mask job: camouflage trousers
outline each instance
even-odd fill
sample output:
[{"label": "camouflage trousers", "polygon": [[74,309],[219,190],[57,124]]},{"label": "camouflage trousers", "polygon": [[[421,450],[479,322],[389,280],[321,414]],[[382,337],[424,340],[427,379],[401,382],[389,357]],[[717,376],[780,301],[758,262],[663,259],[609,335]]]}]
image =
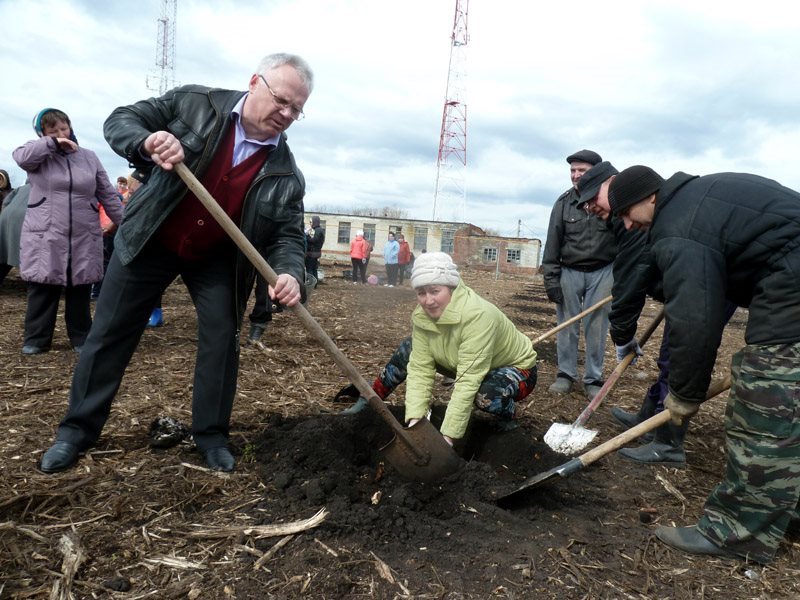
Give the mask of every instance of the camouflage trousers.
[{"label": "camouflage trousers", "polygon": [[[474,404],[480,410],[502,419],[510,420],[514,418],[516,404],[533,392],[537,379],[537,370],[535,366],[531,369],[520,369],[513,367],[500,367],[489,371],[483,381],[475,398]],[[411,337],[403,340],[373,384],[373,388],[381,398],[385,398],[407,378],[407,367],[411,351]],[[437,372],[452,379],[456,379],[456,374],[437,366]]]},{"label": "camouflage trousers", "polygon": [[760,563],[767,563],[773,559],[790,521],[798,517],[798,501],[800,497],[800,343],[770,345],[749,345],[734,355],[731,369],[732,385],[725,416],[727,462],[725,478],[711,493],[706,502],[698,527],[705,536],[730,552]]}]

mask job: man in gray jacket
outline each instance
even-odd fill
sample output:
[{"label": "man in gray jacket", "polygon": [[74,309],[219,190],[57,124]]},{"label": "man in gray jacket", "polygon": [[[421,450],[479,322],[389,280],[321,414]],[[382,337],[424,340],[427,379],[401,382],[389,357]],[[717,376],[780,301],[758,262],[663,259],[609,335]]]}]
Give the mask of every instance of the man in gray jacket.
[{"label": "man in gray jacket", "polygon": [[179,275],[191,294],[198,317],[198,350],[193,385],[192,432],[196,444],[211,470],[233,471],[234,460],[227,443],[238,369],[239,330],[256,271],[177,175],[172,172],[174,164],[185,162],[279,275],[270,297],[284,306],[293,306],[301,300],[301,284],[304,279],[303,178],[288,147],[284,131],[303,116],[303,107],[313,88],[313,73],[301,57],[285,54],[265,56],[250,79],[247,92],[215,89],[192,85],[176,88],[161,96],[116,109],[106,121],[104,131],[110,146],[144,174],[144,185],[132,196],[116,237],[115,248],[96,307],[96,317],[74,373],[68,412],[59,426],[55,444],[43,455],[40,470],[49,473],[65,470],[75,463],[80,452],[96,444],[125,370],[143,332],[153,306],[168,285]]},{"label": "man in gray jacket", "polygon": [[[573,186],[560,196],[552,209],[543,257],[544,283],[548,298],[556,304],[557,320],[559,324],[571,318],[611,294],[613,281],[613,263],[616,252],[616,243],[612,229],[605,221],[578,208],[579,196],[576,186],[582,175],[603,160],[598,153],[583,149],[567,157]],[[586,395],[592,400],[602,386],[605,347],[609,324],[608,317],[610,308],[608,304],[582,319],[585,342],[585,353],[583,382]],[[548,388],[551,393],[569,393],[577,379],[578,344],[581,324],[577,323],[559,332],[557,337],[558,371],[557,380]]]}]

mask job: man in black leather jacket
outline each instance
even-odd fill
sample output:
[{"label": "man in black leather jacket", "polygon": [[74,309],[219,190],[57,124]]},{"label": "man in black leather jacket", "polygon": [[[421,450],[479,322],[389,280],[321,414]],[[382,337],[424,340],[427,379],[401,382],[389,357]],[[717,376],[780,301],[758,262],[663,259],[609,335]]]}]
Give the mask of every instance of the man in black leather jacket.
[{"label": "man in black leather jacket", "polygon": [[[579,178],[602,159],[596,152],[583,149],[567,157],[573,186],[558,198],[552,209],[543,256],[544,285],[548,298],[556,304],[557,322],[562,323],[611,294],[612,281],[612,263],[616,254],[615,237],[606,222],[577,208],[578,196],[576,188]],[[602,387],[604,355],[607,336],[609,307],[605,305],[583,318],[582,321],[560,331],[557,337],[558,371],[556,380],[549,388],[550,393],[569,393],[577,379],[577,367],[580,330],[582,325],[585,343],[583,389],[591,400]]]},{"label": "man in black leather jacket", "polygon": [[198,318],[198,348],[193,387],[192,432],[196,444],[211,470],[232,471],[235,461],[227,445],[239,360],[239,331],[256,270],[173,171],[173,165],[184,161],[279,275],[271,297],[282,305],[292,306],[301,300],[304,265],[303,201],[305,182],[289,149],[284,131],[303,116],[302,110],[313,88],[313,74],[304,59],[290,54],[273,54],[262,59],[245,92],[214,89],[193,85],[176,88],[162,96],[115,109],[105,123],[104,132],[110,146],[144,174],[144,184],[131,199],[116,237],[115,249],[96,308],[94,323],[75,369],[68,412],[60,424],[54,445],[44,454],[39,468],[47,473],[65,470],[75,463],[80,452],[96,444],[123,376],[158,297],[178,275],[186,285],[194,302]]}]

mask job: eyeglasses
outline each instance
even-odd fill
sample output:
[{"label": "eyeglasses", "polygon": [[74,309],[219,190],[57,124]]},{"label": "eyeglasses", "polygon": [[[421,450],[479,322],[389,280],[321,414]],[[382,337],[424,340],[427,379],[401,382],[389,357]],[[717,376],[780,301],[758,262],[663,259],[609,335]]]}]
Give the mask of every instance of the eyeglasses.
[{"label": "eyeglasses", "polygon": [[292,105],[290,101],[277,95],[272,89],[266,80],[263,75],[259,74],[259,76],[266,86],[272,97],[275,104],[281,111],[289,107],[291,117],[296,121],[302,120],[305,116],[304,112],[300,109]]}]

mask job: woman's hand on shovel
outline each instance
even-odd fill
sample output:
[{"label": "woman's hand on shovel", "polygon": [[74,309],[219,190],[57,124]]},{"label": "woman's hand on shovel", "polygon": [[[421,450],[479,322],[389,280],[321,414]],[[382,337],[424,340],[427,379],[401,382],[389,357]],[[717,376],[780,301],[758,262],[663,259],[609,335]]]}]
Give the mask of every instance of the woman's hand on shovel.
[{"label": "woman's hand on shovel", "polygon": [[684,420],[689,418],[696,414],[699,410],[700,404],[699,402],[689,402],[681,400],[668,393],[665,399],[665,408],[670,411],[672,421],[675,425],[680,426],[683,424]]}]

